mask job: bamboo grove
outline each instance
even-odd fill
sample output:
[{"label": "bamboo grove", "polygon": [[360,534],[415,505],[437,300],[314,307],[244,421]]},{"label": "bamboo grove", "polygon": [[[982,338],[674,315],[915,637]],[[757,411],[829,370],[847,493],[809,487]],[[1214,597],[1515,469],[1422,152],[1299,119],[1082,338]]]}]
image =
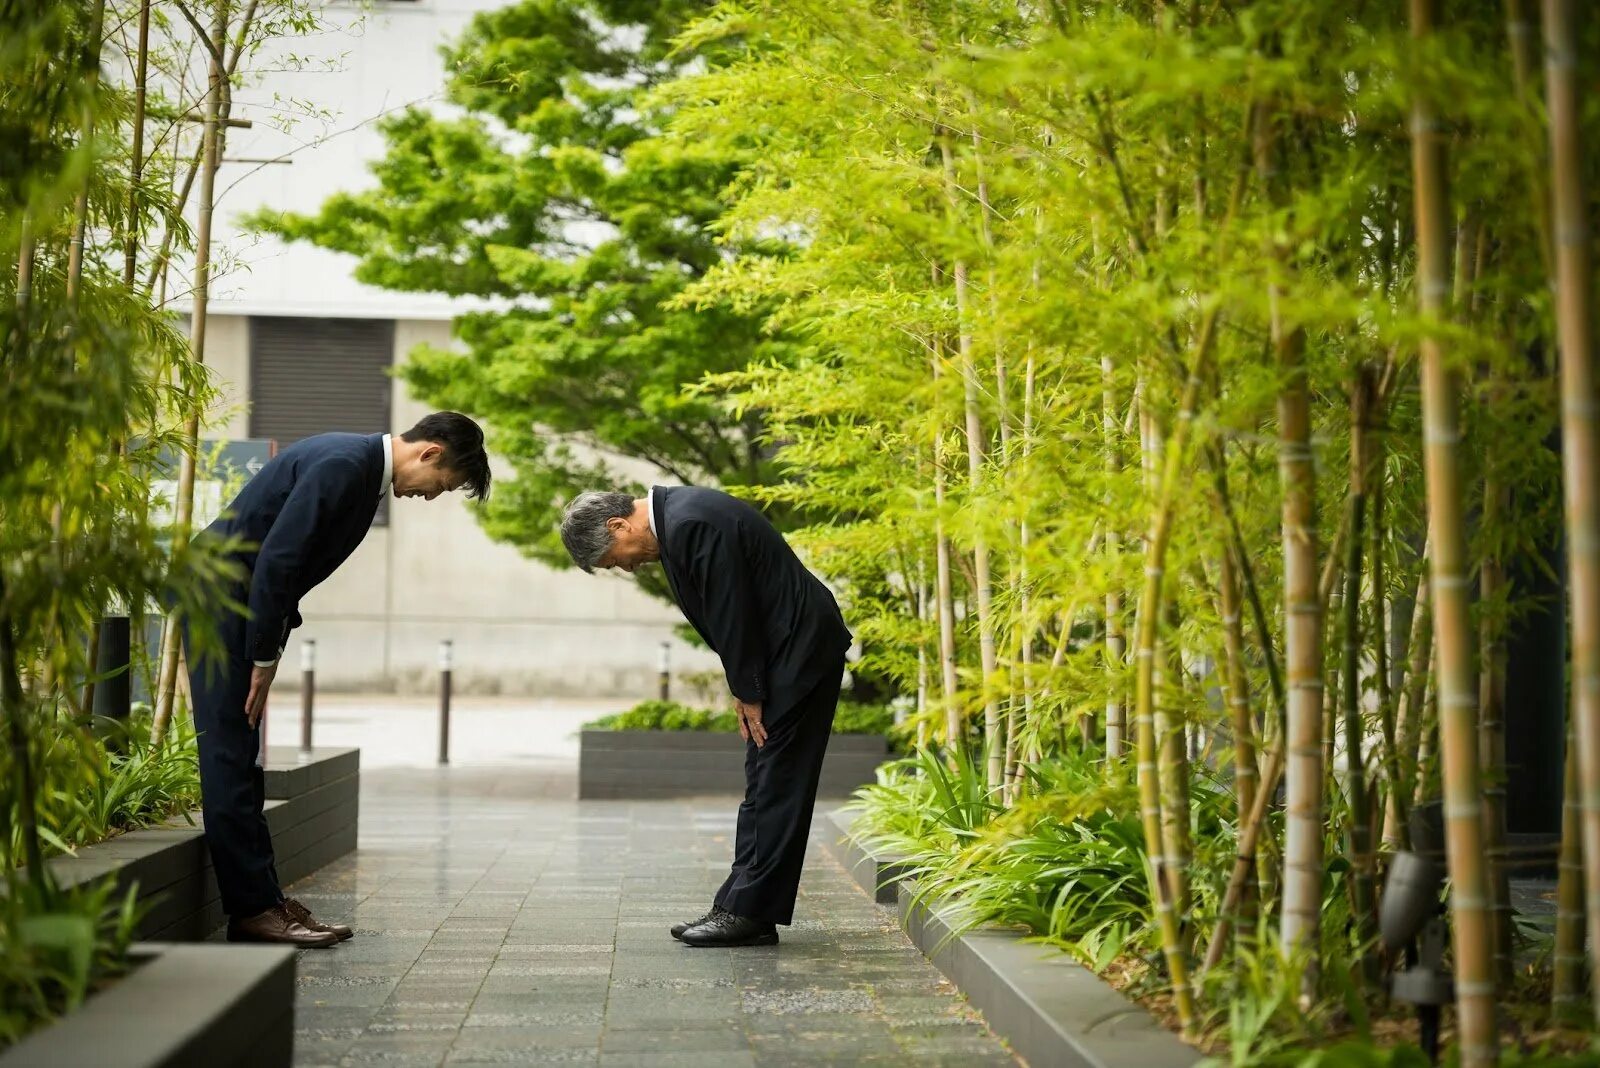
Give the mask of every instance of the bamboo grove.
[{"label": "bamboo grove", "polygon": [[[162,505],[190,512],[198,416],[217,399],[203,366],[204,294],[210,267],[209,222],[230,88],[264,41],[315,25],[301,0],[217,0],[206,4],[148,0],[0,1],[0,731],[0,1046],[81,999],[124,967],[138,912],[112,884],[57,888],[41,859],[187,807],[194,801],[193,732],[181,727],[164,749],[164,721],[146,744],[131,732],[151,732],[149,721],[94,722],[99,622],[105,614],[128,613],[140,627],[146,615],[172,608],[203,619],[226,578],[223,553],[186,547],[185,529],[170,529]],[[164,456],[181,456],[186,484],[178,502],[165,501],[151,483]],[[182,302],[191,315],[187,337],[173,304]],[[191,229],[187,214],[198,207],[201,225]],[[193,31],[204,15],[210,33]]]},{"label": "bamboo grove", "polygon": [[[1190,1033],[1213,1024],[1231,987],[1218,978],[1270,949],[1307,1014],[1355,977],[1368,995],[1380,988],[1376,901],[1417,806],[1443,800],[1460,1063],[1487,1064],[1533,1020],[1585,1017],[1584,929],[1600,932],[1600,673],[1590,221],[1600,153],[1594,141],[1600,30],[1575,2],[1347,2],[881,3],[803,1],[723,4],[684,35],[683,47],[738,41],[738,59],[664,86],[658,98],[677,109],[670,136],[747,159],[721,224],[730,244],[781,235],[787,254],[732,256],[687,292],[686,303],[778,308],[768,327],[802,342],[802,356],[709,381],[737,413],[760,412],[790,479],[770,492],[818,517],[804,540],[849,598],[868,664],[916,694],[915,740],[980,769],[989,802],[1019,810],[1041,802],[1038,768],[1062,753],[1090,753],[1108,784],[1128,783],[1148,866],[1153,940],[1176,1019]],[[1517,707],[1506,686],[1506,637],[1536,604],[1520,563],[1569,553],[1573,737],[1554,971],[1519,961],[1508,888],[1505,740]],[[1533,995],[1546,1007],[1508,1022],[1496,1004]],[[1225,816],[1208,824],[1198,806],[1220,791]]]}]

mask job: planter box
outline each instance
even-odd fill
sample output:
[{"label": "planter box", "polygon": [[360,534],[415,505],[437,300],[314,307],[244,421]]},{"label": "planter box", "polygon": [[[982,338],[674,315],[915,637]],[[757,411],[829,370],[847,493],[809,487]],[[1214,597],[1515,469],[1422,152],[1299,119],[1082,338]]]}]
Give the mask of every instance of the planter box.
[{"label": "planter box", "polygon": [[[160,826],[132,832],[79,850],[76,856],[55,857],[47,862],[59,885],[72,886],[110,875],[122,890],[137,882],[139,900],[151,905],[139,927],[140,938],[167,941],[201,941],[225,921],[200,824],[200,813],[194,812],[190,821],[179,816]],[[304,756],[294,748],[271,748],[265,773],[266,813],[281,882],[287,886],[356,847],[359,800],[359,749],[316,749]]]},{"label": "planter box", "polygon": [[[720,794],[743,795],[745,743],[736,732],[670,731],[582,731],[580,740],[579,799],[648,799]],[[846,797],[859,787],[875,781],[876,767],[889,757],[888,740],[882,735],[834,734],[830,740],[819,783],[819,797]]]},{"label": "planter box", "polygon": [[1199,1051],[1181,1042],[1141,1006],[1129,1000],[1058,949],[1026,941],[1022,933],[1004,930],[980,930],[957,935],[925,905],[915,901],[915,887],[893,857],[874,856],[850,836],[850,814],[833,812],[821,823],[829,846],[867,892],[882,900],[890,892],[903,927],[922,951],[982,1013],[988,1025],[1030,1064],[1083,1068],[1188,1068],[1203,1059]]},{"label": "planter box", "polygon": [[71,1013],[0,1054],[0,1068],[61,1068],[92,1065],[98,1068],[289,1068],[294,1035],[295,953],[291,948],[274,946],[170,945],[144,943],[135,947],[136,968]]}]

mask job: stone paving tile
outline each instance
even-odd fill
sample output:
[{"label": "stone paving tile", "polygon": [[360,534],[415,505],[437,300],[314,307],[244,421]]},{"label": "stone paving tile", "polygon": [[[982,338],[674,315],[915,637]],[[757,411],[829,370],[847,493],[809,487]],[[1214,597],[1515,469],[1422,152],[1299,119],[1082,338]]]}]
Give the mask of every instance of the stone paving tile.
[{"label": "stone paving tile", "polygon": [[296,1067],[572,1065],[602,1068],[778,1068],[845,1064],[998,1066],[1018,1063],[900,930],[890,909],[872,904],[814,838],[794,925],[781,931],[779,947],[696,950],[671,941],[667,926],[704,913],[725,872],[732,845],[736,800],[575,802],[552,794],[567,787],[510,769],[388,769],[364,774],[360,849],[291,888],[321,917],[354,925],[358,937],[333,948],[301,953],[297,980]]}]

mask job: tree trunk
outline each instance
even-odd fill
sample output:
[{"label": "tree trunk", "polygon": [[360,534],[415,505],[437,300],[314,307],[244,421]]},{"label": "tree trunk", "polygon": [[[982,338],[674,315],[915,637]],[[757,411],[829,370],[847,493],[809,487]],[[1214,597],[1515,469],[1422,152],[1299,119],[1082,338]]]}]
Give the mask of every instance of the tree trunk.
[{"label": "tree trunk", "polygon": [[[1449,366],[1443,342],[1435,330],[1421,340],[1422,397],[1427,510],[1433,542],[1431,580],[1438,663],[1438,694],[1441,749],[1460,1052],[1463,1068],[1494,1064],[1497,1060],[1493,959],[1493,916],[1488,904],[1477,738],[1476,695],[1460,464],[1459,374]],[[1449,318],[1449,204],[1442,132],[1431,102],[1419,93],[1412,100],[1412,137],[1418,253],[1417,286],[1423,315],[1441,325]],[[1433,39],[1438,0],[1410,0],[1412,35],[1417,44],[1426,45]]]}]

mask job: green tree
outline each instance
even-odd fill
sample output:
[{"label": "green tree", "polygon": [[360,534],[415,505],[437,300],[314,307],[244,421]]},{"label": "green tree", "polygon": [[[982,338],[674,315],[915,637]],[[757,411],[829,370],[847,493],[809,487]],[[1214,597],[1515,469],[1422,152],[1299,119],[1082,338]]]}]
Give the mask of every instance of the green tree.
[{"label": "green tree", "polygon": [[526,0],[476,17],[463,38],[443,47],[450,74],[446,97],[466,114],[444,117],[416,107],[383,123],[388,153],[373,167],[379,185],[368,192],[335,194],[315,216],[262,216],[257,223],[274,233],[357,255],[356,277],[386,288],[488,298],[504,307],[462,316],[455,328],[465,352],[424,346],[402,370],[413,390],[433,404],[470,411],[486,420],[492,446],[516,472],[481,513],[488,532],[548,564],[569,565],[555,532],[558,507],[580,489],[635,481],[616,472],[618,460],[644,461],[672,480],[733,486],[770,481],[758,417],[731,417],[715,398],[687,390],[708,374],[788,360],[789,342],[763,330],[764,305],[747,303],[683,309],[672,300],[729,255],[769,256],[785,246],[769,237],[722,245],[710,225],[727,209],[723,193],[739,170],[738,146],[700,146],[655,136],[666,114],[645,95],[691,62],[716,62],[713,50],[672,50],[671,37],[705,3],[648,3],[635,0]]}]

